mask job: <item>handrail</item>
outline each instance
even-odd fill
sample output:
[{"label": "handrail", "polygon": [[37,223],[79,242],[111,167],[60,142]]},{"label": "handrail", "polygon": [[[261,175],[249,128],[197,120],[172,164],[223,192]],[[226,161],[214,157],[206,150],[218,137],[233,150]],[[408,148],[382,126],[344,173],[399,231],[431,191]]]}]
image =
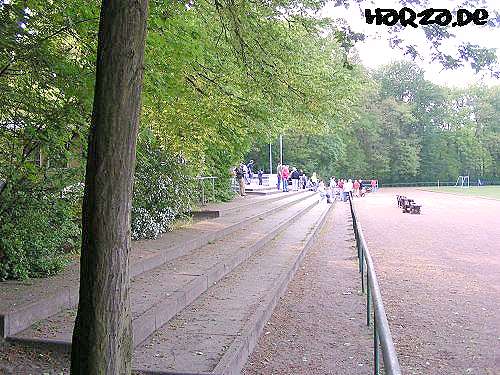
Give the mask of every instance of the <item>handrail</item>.
[{"label": "handrail", "polygon": [[[373,260],[368,249],[364,236],[361,225],[358,220],[355,208],[351,198],[349,200],[358,253],[359,267],[361,275],[362,292],[365,293],[366,288],[367,304],[367,325],[370,326],[371,310],[373,306],[374,350],[374,374],[378,375],[380,370],[379,351],[379,344],[382,352],[385,374],[390,375],[401,375],[402,373],[399,364],[384,306],[374,266]],[[364,271],[366,264],[366,287],[365,289]]]},{"label": "handrail", "polygon": [[219,177],[213,176],[196,176],[195,179],[199,182],[201,189],[201,205],[204,206],[208,203],[208,200],[205,194],[205,190],[204,181],[207,180],[211,180],[212,200],[215,201],[215,180]]}]

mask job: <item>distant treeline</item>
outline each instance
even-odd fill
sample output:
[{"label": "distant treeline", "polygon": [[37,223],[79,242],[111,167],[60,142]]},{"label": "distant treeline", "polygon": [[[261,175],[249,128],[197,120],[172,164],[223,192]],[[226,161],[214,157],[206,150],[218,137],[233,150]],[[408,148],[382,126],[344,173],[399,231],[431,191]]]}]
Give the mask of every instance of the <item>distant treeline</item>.
[{"label": "distant treeline", "polygon": [[[324,177],[333,175],[351,177],[376,178],[385,183],[425,181],[456,181],[458,175],[470,175],[471,181],[500,181],[500,87],[471,87],[464,89],[453,89],[439,86],[425,80],[423,70],[414,64],[407,62],[394,62],[371,73],[371,83],[365,86],[362,99],[356,107],[357,115],[353,121],[336,131],[307,135],[293,130],[283,135],[285,162],[303,169],[309,173],[316,171]],[[269,145],[263,144],[258,146],[250,156],[267,169],[269,164]],[[278,160],[278,144],[273,144],[273,159]]]}]

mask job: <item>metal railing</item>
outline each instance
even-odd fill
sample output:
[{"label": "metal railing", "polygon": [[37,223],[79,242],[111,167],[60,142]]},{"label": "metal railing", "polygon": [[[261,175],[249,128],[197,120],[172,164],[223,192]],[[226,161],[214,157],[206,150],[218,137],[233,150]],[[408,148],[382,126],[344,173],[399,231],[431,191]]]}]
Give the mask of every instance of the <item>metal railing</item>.
[{"label": "metal railing", "polygon": [[362,292],[367,296],[366,305],[367,309],[366,322],[369,327],[371,323],[372,310],[373,312],[373,333],[374,355],[374,374],[378,375],[380,371],[380,350],[382,351],[383,363],[385,374],[390,375],[402,375],[385,311],[380,290],[375,271],[373,261],[365,241],[360,222],[358,220],[355,208],[351,198],[349,199],[358,256],[359,266],[359,271],[361,275]]},{"label": "metal railing", "polygon": [[380,187],[431,187],[450,186],[454,186],[456,185],[456,181],[430,181],[428,182],[412,182],[390,183],[384,183],[380,184]]},{"label": "metal railing", "polygon": [[211,190],[212,194],[211,195],[212,201],[215,201],[215,180],[218,178],[214,176],[199,176],[195,178],[198,182],[201,191],[200,202],[202,206],[206,205],[209,201],[207,196],[205,193],[205,183],[206,181],[210,181]]},{"label": "metal railing", "polygon": [[[379,187],[437,187],[456,186],[458,181],[443,181],[437,180],[439,181],[417,182],[412,182],[390,183],[381,183]],[[486,181],[481,180],[481,186],[500,185],[500,181],[496,181],[484,180]],[[471,180],[470,186],[477,186],[477,182]]]}]

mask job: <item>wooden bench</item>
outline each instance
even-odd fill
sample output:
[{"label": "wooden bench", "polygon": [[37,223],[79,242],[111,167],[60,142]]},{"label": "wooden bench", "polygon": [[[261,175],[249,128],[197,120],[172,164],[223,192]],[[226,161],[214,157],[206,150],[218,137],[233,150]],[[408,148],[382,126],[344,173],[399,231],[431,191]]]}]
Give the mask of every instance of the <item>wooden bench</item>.
[{"label": "wooden bench", "polygon": [[405,200],[408,199],[404,196],[396,195],[398,207],[402,208]]},{"label": "wooden bench", "polygon": [[410,206],[410,213],[413,214],[420,214],[421,209],[421,205],[418,205],[414,203]]},{"label": "wooden bench", "polygon": [[396,195],[398,207],[401,208],[403,213],[420,214],[421,212],[421,205],[416,204],[414,200],[409,198],[405,196]]}]

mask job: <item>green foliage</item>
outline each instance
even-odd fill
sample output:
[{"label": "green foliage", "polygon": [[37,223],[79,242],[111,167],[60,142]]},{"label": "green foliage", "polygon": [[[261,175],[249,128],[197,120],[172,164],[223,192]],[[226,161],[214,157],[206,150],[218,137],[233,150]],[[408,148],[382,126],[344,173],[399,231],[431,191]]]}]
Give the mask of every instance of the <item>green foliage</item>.
[{"label": "green foliage", "polygon": [[498,120],[500,116],[500,99],[498,87],[490,88],[475,87],[459,90],[439,87],[425,80],[422,69],[408,62],[396,62],[378,69],[373,75],[376,84],[373,89],[367,91],[363,103],[359,108],[359,117],[351,126],[352,132],[346,135],[345,142],[349,144],[359,144],[363,154],[371,156],[365,160],[350,159],[343,170],[350,176],[356,176],[353,171],[358,170],[358,175],[376,177],[385,182],[440,181],[454,181],[459,174],[469,174],[472,180],[478,179],[497,182],[500,178],[498,171],[500,142]]},{"label": "green foliage", "polygon": [[154,138],[149,134],[143,133],[139,140],[137,151],[137,164],[135,176],[131,226],[133,239],[154,239],[163,233],[172,229],[174,224],[175,220],[189,213],[193,200],[195,189],[195,183],[189,166],[180,155],[176,155],[155,142]]},{"label": "green foliage", "polygon": [[0,137],[0,180],[6,181],[5,188],[0,190],[0,279],[44,276],[53,274],[62,268],[68,258],[67,251],[73,251],[79,242],[80,202],[78,195],[71,197],[66,188],[80,184],[83,180],[85,142],[93,88],[93,65],[92,60],[95,43],[93,29],[97,27],[96,18],[97,2],[82,3],[75,0],[57,2],[35,1],[12,1],[7,4],[2,2],[0,12]]},{"label": "green foliage", "polygon": [[[78,247],[80,231],[78,217],[81,194],[67,192],[61,198],[61,192],[52,191],[47,185],[34,181],[25,181],[19,184],[8,185],[3,192],[0,204],[0,280],[11,279],[24,279],[30,277],[41,277],[56,274],[68,261],[71,253]],[[23,189],[17,190],[14,186],[19,186],[23,184]]]},{"label": "green foliage", "polygon": [[[311,136],[300,132],[289,131],[284,133],[285,163],[301,168],[309,174],[316,171],[321,177],[338,176],[367,179],[378,178],[383,183],[425,181],[455,181],[458,175],[470,175],[471,180],[499,181],[500,149],[500,92],[498,87],[488,88],[476,87],[460,90],[438,87],[425,79],[421,68],[409,62],[394,62],[372,73],[372,81],[366,83],[358,99],[352,103],[358,116],[349,118],[342,125],[330,126],[328,130],[321,129],[319,133]],[[268,159],[268,148],[260,145],[249,155],[259,162]],[[273,160],[279,160],[276,152]]]}]

